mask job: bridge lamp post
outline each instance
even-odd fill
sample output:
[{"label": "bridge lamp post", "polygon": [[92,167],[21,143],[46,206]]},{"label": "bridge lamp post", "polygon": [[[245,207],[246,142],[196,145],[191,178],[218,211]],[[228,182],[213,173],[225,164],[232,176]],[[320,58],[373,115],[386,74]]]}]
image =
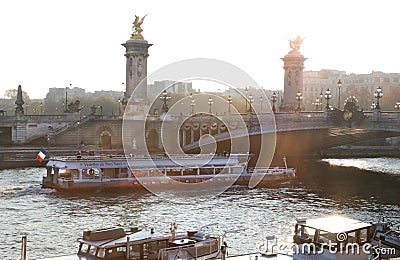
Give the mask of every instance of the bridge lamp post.
[{"label": "bridge lamp post", "polygon": [[209,112],[211,115],[212,111],[213,100],[211,96],[208,100],[209,108]]},{"label": "bridge lamp post", "polygon": [[296,110],[297,111],[301,111],[301,107],[300,105],[302,98],[303,100],[302,94],[301,92],[297,92],[296,95],[296,100],[298,103]]},{"label": "bridge lamp post", "polygon": [[119,114],[118,114],[120,117],[121,113],[121,105],[122,107],[121,103],[121,99],[119,98],[118,97],[119,109]]},{"label": "bridge lamp post", "polygon": [[230,94],[227,99],[228,105],[228,114],[231,114],[231,110],[232,98]]},{"label": "bridge lamp post", "polygon": [[395,110],[396,108],[399,112],[400,110],[400,101],[397,101],[395,105]]},{"label": "bridge lamp post", "polygon": [[[315,101],[316,102],[311,104],[316,106],[315,107],[316,111],[319,111],[319,106],[322,106],[322,102],[319,101],[321,100],[317,97]],[[322,111],[322,108],[321,109]]]},{"label": "bridge lamp post", "polygon": [[249,88],[245,87],[245,102],[246,100],[245,107],[245,111],[249,111],[247,109],[248,95],[248,89]]},{"label": "bridge lamp post", "polygon": [[376,110],[380,110],[381,109],[380,105],[379,100],[380,99],[383,97],[382,88],[379,86],[378,86],[374,94],[374,96],[377,100],[376,106]]},{"label": "bridge lamp post", "polygon": [[338,108],[340,111],[340,103],[341,105],[340,100],[340,93],[342,92],[340,92],[342,84],[341,80],[339,79],[338,83],[337,81],[338,89]]},{"label": "bridge lamp post", "polygon": [[254,99],[252,95],[250,93],[249,97],[249,101],[248,99],[249,104],[249,108],[248,112],[250,112],[251,114],[252,110],[252,105],[254,101]]},{"label": "bridge lamp post", "polygon": [[273,113],[277,112],[276,111],[275,103],[277,102],[277,95],[275,91],[272,93],[271,100],[273,104],[272,109]]},{"label": "bridge lamp post", "polygon": [[260,108],[261,111],[261,115],[263,112],[263,98],[261,95],[260,100],[260,106],[261,110]]},{"label": "bridge lamp post", "polygon": [[326,111],[329,112],[330,110],[329,101],[331,98],[332,97],[331,92],[329,89],[329,87],[325,92],[325,96],[324,96],[326,100]]},{"label": "bridge lamp post", "polygon": [[372,102],[371,106],[371,110],[373,110],[373,111],[377,109],[377,104],[374,102]]},{"label": "bridge lamp post", "polygon": [[321,107],[321,112],[323,110],[322,105],[323,107],[323,101],[324,97],[322,89],[321,88],[320,97],[320,101],[321,105],[320,103]]},{"label": "bridge lamp post", "polygon": [[160,99],[163,103],[162,112],[167,113],[169,109],[167,103],[171,98],[166,91],[167,90],[164,90],[160,97]]},{"label": "bridge lamp post", "polygon": [[194,114],[194,108],[196,104],[192,94],[191,92],[190,96],[190,100],[191,114]]}]

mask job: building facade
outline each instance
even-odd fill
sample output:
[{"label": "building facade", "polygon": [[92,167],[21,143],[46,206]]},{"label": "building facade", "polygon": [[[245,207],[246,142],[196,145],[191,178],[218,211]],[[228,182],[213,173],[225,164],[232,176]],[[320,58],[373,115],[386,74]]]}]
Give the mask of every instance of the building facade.
[{"label": "building facade", "polygon": [[400,91],[400,73],[386,73],[378,71],[373,71],[368,74],[363,74],[347,73],[344,71],[324,69],[317,71],[303,71],[303,87],[302,91],[303,97],[303,105],[310,110],[318,97],[321,101],[321,93],[322,95],[322,103],[326,102],[324,95],[328,88],[332,92],[331,103],[333,107],[339,107],[339,92],[338,81],[340,80],[342,83],[340,90],[341,97],[340,102],[340,107],[342,107],[347,97],[351,95],[356,97],[359,101],[359,106],[365,110],[369,110],[372,103],[375,102],[374,94],[378,86],[382,88],[384,95],[384,99],[388,100],[388,96],[396,91]]}]

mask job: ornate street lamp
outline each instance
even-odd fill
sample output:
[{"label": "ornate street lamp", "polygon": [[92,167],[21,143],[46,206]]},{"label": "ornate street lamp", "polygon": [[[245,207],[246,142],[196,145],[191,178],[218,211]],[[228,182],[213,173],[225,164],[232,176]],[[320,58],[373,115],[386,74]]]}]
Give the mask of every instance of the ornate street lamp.
[{"label": "ornate street lamp", "polygon": [[272,110],[274,114],[276,111],[275,103],[277,102],[277,95],[275,91],[272,93],[271,100],[273,104]]},{"label": "ornate street lamp", "polygon": [[247,111],[248,96],[248,89],[249,88],[245,87],[245,98],[246,104],[244,105],[246,105],[245,110],[247,113],[248,109]]},{"label": "ornate street lamp", "polygon": [[400,101],[397,101],[395,105],[395,110],[396,108],[399,112],[400,110]]},{"label": "ornate street lamp", "polygon": [[252,105],[254,101],[254,99],[252,95],[250,93],[249,97],[249,101],[248,99],[249,104],[249,108],[248,112],[252,112]]},{"label": "ornate street lamp", "polygon": [[340,111],[340,92],[342,84],[341,80],[339,79],[338,83],[337,81],[338,89],[338,108]]},{"label": "ornate street lamp", "polygon": [[120,117],[122,110],[121,109],[122,103],[121,105],[122,100],[119,98],[118,97],[119,109],[119,114],[118,114]]},{"label": "ornate street lamp", "polygon": [[261,115],[263,112],[263,98],[261,95],[260,100],[260,106],[261,110],[260,108],[261,111]]},{"label": "ornate street lamp", "polygon": [[326,100],[326,111],[329,112],[330,110],[329,101],[331,98],[332,97],[331,92],[329,89],[329,88],[325,91],[325,95],[324,96]]},{"label": "ornate street lamp", "polygon": [[196,104],[192,94],[191,92],[190,96],[190,100],[191,114],[194,114],[194,108]]},{"label": "ornate street lamp", "polygon": [[322,103],[319,97],[317,97],[314,104],[313,102],[312,105],[315,105],[315,110],[318,111],[320,110],[319,107],[321,106],[321,111],[322,109]]},{"label": "ornate street lamp", "polygon": [[211,96],[208,100],[209,108],[209,112],[211,115],[212,111],[213,100]]},{"label": "ornate street lamp", "polygon": [[163,103],[162,112],[167,113],[169,109],[167,103],[171,98],[166,91],[165,89],[160,97],[160,99]]},{"label": "ornate street lamp", "polygon": [[90,107],[91,111],[91,115],[95,115],[96,113],[97,106],[94,105],[94,104]]},{"label": "ornate street lamp", "polygon": [[373,110],[373,111],[377,109],[377,104],[374,102],[372,102],[371,106],[371,110]]},{"label": "ornate street lamp", "polygon": [[230,94],[227,99],[228,105],[228,114],[232,113],[231,112],[231,110],[232,98]]},{"label": "ornate street lamp", "polygon": [[320,95],[321,109],[322,112],[322,106],[323,104],[322,103],[324,98],[323,89],[321,89]]},{"label": "ornate street lamp", "polygon": [[377,100],[376,106],[376,110],[380,110],[381,109],[379,99],[381,99],[383,97],[382,88],[379,86],[378,86],[374,94],[374,96]]},{"label": "ornate street lamp", "polygon": [[301,107],[300,105],[302,98],[303,100],[302,94],[301,92],[297,92],[296,95],[296,97],[295,97],[298,103],[296,110],[297,111],[301,111]]}]

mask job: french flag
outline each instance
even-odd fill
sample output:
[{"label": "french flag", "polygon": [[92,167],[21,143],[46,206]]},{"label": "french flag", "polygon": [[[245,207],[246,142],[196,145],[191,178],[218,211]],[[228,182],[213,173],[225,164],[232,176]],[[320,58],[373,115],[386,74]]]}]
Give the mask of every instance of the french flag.
[{"label": "french flag", "polygon": [[41,148],[36,158],[40,163],[45,159],[48,154],[48,152],[43,148]]}]

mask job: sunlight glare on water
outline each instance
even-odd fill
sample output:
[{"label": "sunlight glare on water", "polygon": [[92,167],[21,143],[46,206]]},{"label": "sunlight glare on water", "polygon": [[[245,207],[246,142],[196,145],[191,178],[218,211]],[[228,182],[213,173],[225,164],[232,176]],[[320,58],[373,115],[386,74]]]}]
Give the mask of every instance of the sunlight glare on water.
[{"label": "sunlight glare on water", "polygon": [[352,159],[323,159],[322,161],[328,162],[330,165],[335,166],[350,167],[354,167],[363,170],[386,173],[391,174],[396,174],[400,175],[400,158],[356,158]]}]

